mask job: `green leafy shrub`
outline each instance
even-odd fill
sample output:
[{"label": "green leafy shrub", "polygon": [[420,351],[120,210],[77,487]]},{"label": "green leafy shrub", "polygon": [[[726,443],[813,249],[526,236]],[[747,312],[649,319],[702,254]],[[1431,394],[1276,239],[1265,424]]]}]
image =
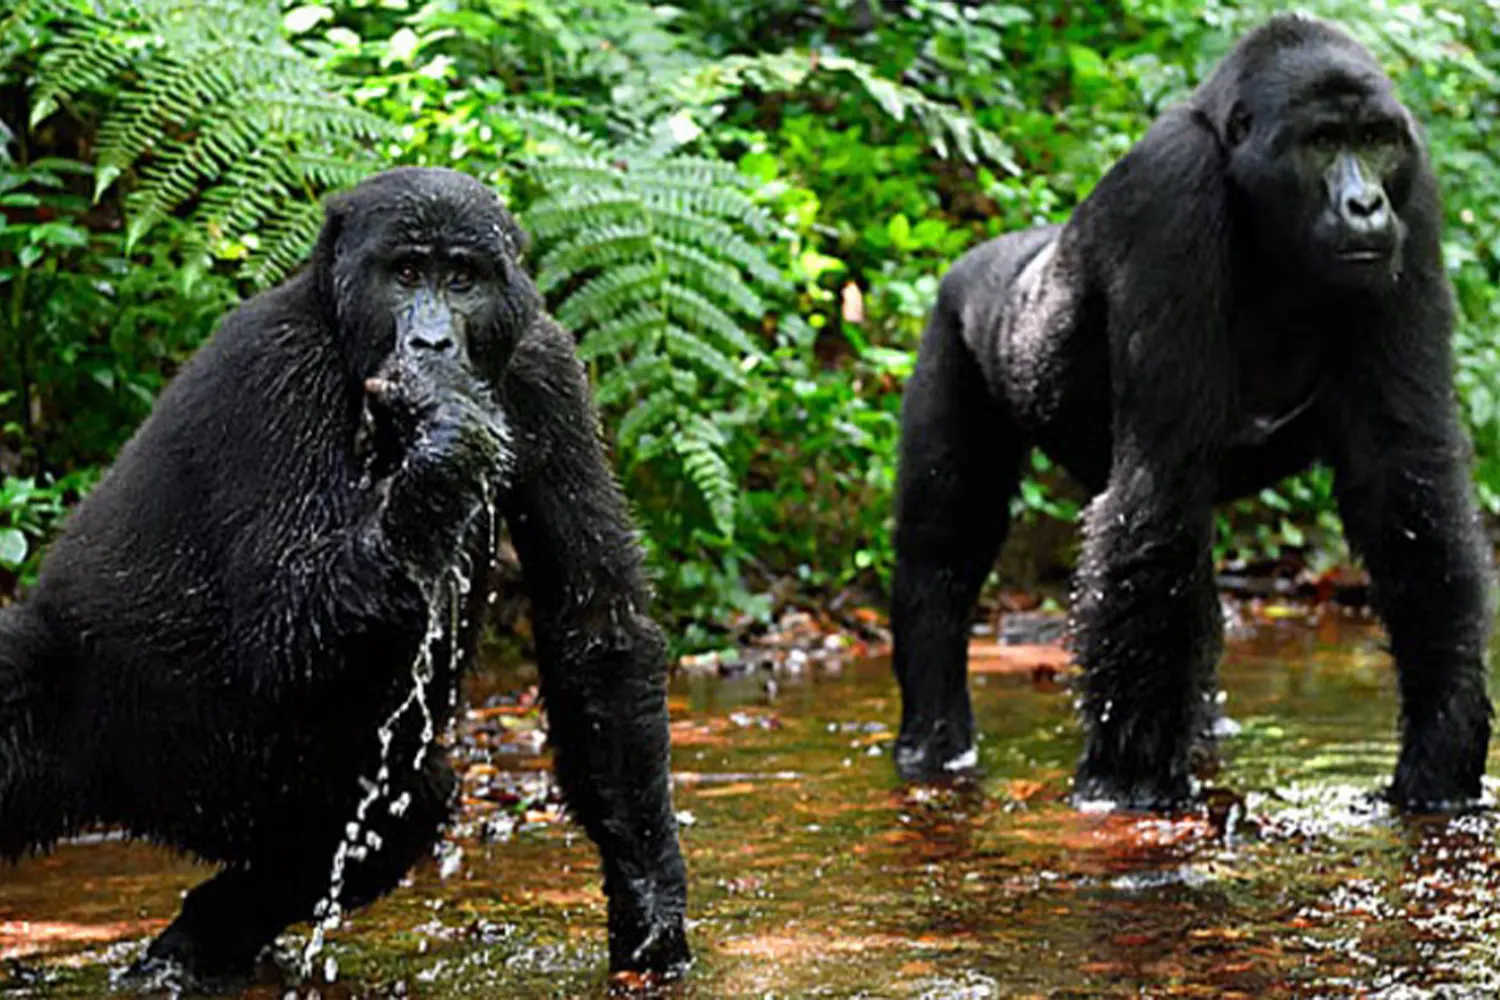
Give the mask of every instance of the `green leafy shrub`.
[{"label": "green leafy shrub", "polygon": [[[452,165],[495,185],[537,233],[537,277],[588,359],[668,613],[684,622],[686,644],[712,643],[721,626],[851,586],[883,591],[891,565],[889,516],[901,391],[942,271],[963,250],[996,233],[1063,219],[1168,102],[1180,99],[1247,26],[1280,6],[1264,0],[1130,0],[1100,7],[1055,0],[1027,3],[688,0],[669,6],[627,0],[355,0],[302,4],[256,0],[11,0],[0,17],[0,80],[31,101],[0,121],[12,149],[0,263],[0,471],[13,481],[0,528],[22,533],[31,551],[56,519],[48,491],[103,460],[233,295],[282,275],[310,242],[319,195],[388,163]],[[1500,179],[1489,123],[1500,117],[1500,37],[1493,0],[1459,0],[1443,6],[1312,0],[1313,11],[1341,19],[1378,51],[1429,133],[1449,212],[1445,251],[1461,308],[1457,381],[1475,444],[1481,502],[1500,514]],[[1324,560],[1341,556],[1327,470],[1316,470],[1221,511],[1218,554],[1233,561],[1297,551]],[[1075,496],[1038,454],[1015,505],[1021,522],[1076,516]]]}]

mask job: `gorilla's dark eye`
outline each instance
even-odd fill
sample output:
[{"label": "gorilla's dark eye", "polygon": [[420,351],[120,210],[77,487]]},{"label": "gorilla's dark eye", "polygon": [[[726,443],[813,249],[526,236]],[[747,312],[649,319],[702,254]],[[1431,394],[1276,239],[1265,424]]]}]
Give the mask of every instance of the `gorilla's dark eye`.
[{"label": "gorilla's dark eye", "polygon": [[465,292],[471,289],[476,281],[473,271],[469,266],[461,264],[454,264],[452,270],[448,285],[451,290],[457,292]]},{"label": "gorilla's dark eye", "polygon": [[395,270],[395,276],[400,283],[406,286],[414,286],[419,282],[420,272],[416,264],[408,259],[398,263]]},{"label": "gorilla's dark eye", "polygon": [[1330,152],[1336,150],[1340,143],[1339,137],[1332,129],[1320,129],[1310,137],[1311,146],[1321,152]]}]

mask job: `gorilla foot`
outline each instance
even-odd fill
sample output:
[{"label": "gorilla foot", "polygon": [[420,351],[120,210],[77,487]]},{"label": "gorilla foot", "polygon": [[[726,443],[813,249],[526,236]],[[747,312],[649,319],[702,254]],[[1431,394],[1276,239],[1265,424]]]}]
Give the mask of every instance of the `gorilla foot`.
[{"label": "gorilla foot", "polygon": [[674,851],[671,858],[663,859],[654,876],[611,878],[607,873],[605,883],[609,899],[608,932],[610,973],[615,974],[632,974],[650,977],[654,980],[677,978],[692,961],[684,926],[686,886],[680,859]]},{"label": "gorilla foot", "polygon": [[1470,796],[1459,794],[1437,797],[1420,793],[1402,792],[1394,782],[1374,791],[1371,798],[1388,804],[1403,814],[1414,816],[1430,816],[1459,815],[1486,811],[1492,808],[1494,803],[1482,795]]},{"label": "gorilla foot", "polygon": [[1144,777],[1102,773],[1081,768],[1075,779],[1071,800],[1075,808],[1088,812],[1135,812],[1168,813],[1185,811],[1199,804],[1200,799],[1195,782],[1186,776],[1170,777]]},{"label": "gorilla foot", "polygon": [[150,943],[144,955],[125,971],[124,980],[134,989],[146,992],[166,991],[175,995],[182,993],[231,993],[240,991],[255,979],[256,962],[263,947],[252,947],[241,942],[231,944],[206,942],[174,922]]},{"label": "gorilla foot", "polygon": [[118,984],[134,992],[149,994],[160,993],[172,996],[191,995],[226,995],[240,993],[254,982],[253,966],[236,972],[211,973],[193,967],[191,963],[168,957],[157,957],[147,954],[136,961],[123,973]]},{"label": "gorilla foot", "polygon": [[611,940],[611,973],[645,975],[661,980],[675,979],[683,974],[692,961],[682,917],[674,916],[653,921],[636,943],[619,947]]},{"label": "gorilla foot", "polygon": [[978,757],[972,733],[972,723],[960,726],[942,722],[931,726],[904,726],[894,748],[894,759],[898,773],[903,780],[911,782],[934,782],[978,774]]},{"label": "gorilla foot", "polygon": [[1381,798],[1407,813],[1446,813],[1470,811],[1485,806],[1482,783],[1491,731],[1492,708],[1480,682],[1456,686],[1450,694],[1408,722],[1392,783],[1381,792]]},{"label": "gorilla foot", "polygon": [[1404,754],[1392,782],[1378,791],[1375,796],[1404,813],[1411,814],[1447,814],[1477,811],[1488,807],[1477,775],[1468,781],[1453,773],[1451,768],[1409,765]]}]

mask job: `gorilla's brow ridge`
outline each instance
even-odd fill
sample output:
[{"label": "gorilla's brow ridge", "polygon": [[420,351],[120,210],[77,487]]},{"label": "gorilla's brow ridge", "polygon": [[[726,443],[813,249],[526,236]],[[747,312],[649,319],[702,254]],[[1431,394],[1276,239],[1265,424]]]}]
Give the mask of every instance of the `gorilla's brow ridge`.
[{"label": "gorilla's brow ridge", "polygon": [[381,241],[387,247],[402,247],[432,254],[452,248],[459,248],[489,256],[506,254],[514,256],[516,252],[498,219],[482,217],[477,221],[457,221],[465,218],[465,207],[456,199],[441,199],[437,203],[418,207],[414,206],[408,211],[400,213]]}]

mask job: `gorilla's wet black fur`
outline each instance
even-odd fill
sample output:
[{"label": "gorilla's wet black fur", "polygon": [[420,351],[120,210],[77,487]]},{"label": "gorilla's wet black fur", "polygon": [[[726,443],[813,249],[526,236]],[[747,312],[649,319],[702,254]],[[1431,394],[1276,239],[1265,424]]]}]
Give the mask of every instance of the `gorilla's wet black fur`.
[{"label": "gorilla's wet black fur", "polygon": [[1417,126],[1372,56],[1341,30],[1315,19],[1281,15],[1248,34],[1188,101],[1167,111],[1063,225],[1003,236],[963,256],[944,279],[904,403],[894,603],[895,668],[904,696],[898,762],[908,776],[935,775],[970,763],[975,736],[964,671],[972,604],[1005,536],[1022,460],[1033,445],[1053,456],[1092,492],[1073,604],[1076,652],[1085,671],[1082,705],[1088,740],[1075,780],[1078,798],[1141,808],[1171,807],[1192,797],[1188,751],[1204,724],[1222,632],[1210,557],[1214,502],[1251,493],[1319,459],[1332,468],[1346,533],[1368,565],[1399,673],[1403,740],[1389,799],[1412,810],[1463,804],[1478,797],[1492,718],[1486,691],[1489,562],[1476,517],[1452,383],[1452,299],[1440,259],[1440,203]]},{"label": "gorilla's wet black fur", "polygon": [[[586,380],[569,336],[545,315],[518,258],[522,235],[496,197],[474,180],[451,171],[403,169],[381,174],[332,202],[310,267],[236,310],[175,379],[105,478],[80,506],[47,556],[38,587],[25,603],[0,611],[0,853],[13,859],[99,822],[224,865],[221,872],[188,894],[180,916],[149,947],[147,968],[180,969],[199,981],[243,972],[285,926],[308,917],[327,888],[335,848],[378,761],[377,727],[412,690],[412,662],[428,626],[428,593],[459,563],[477,570],[459,653],[472,656],[491,557],[486,499],[496,498],[525,566],[558,775],[573,812],[603,853],[612,968],[663,971],[685,963],[684,874],[669,797],[664,639],[647,614],[638,547],[622,496],[602,454]],[[391,752],[392,790],[371,815],[382,846],[350,865],[342,901],[355,906],[387,893],[434,842],[455,798],[456,778],[435,745],[413,771],[422,730],[416,713],[406,715]],[[428,703],[450,712],[455,682],[442,648]],[[411,794],[399,817],[384,803]]]}]

